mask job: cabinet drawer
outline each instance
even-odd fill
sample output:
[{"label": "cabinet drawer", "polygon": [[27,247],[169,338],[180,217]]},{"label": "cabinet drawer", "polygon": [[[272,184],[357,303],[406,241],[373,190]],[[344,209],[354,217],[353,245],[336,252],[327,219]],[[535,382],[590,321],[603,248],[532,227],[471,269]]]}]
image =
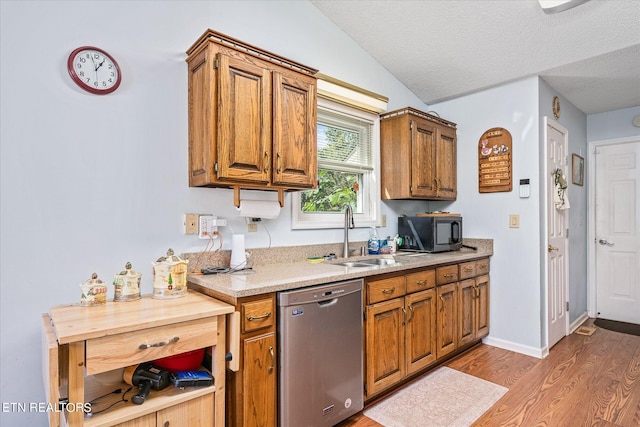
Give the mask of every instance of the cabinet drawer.
[{"label": "cabinet drawer", "polygon": [[476,268],[476,263],[477,262],[474,261],[470,262],[462,263],[459,265],[460,279],[463,280],[469,278],[474,277],[477,275]]},{"label": "cabinet drawer", "polygon": [[367,294],[368,300],[367,304],[371,304],[405,295],[406,291],[406,280],[404,275],[402,276],[394,277],[378,280],[367,282]]},{"label": "cabinet drawer", "polygon": [[481,275],[489,273],[490,267],[490,263],[488,258],[487,258],[476,261],[476,271],[477,275]]},{"label": "cabinet drawer", "polygon": [[241,305],[242,325],[242,331],[243,333],[273,326],[275,318],[274,311],[274,300],[271,298],[242,303]]},{"label": "cabinet drawer", "polygon": [[214,345],[216,340],[217,321],[216,317],[195,320],[167,325],[88,340],[86,342],[86,373],[90,375],[108,371],[189,351],[195,350]]},{"label": "cabinet drawer", "polygon": [[434,288],[436,284],[435,277],[435,269],[428,269],[430,270],[421,271],[416,273],[406,274],[407,293],[411,293],[428,289]]},{"label": "cabinet drawer", "polygon": [[440,267],[436,269],[436,280],[438,285],[454,282],[459,280],[458,265],[452,265],[448,266]]}]

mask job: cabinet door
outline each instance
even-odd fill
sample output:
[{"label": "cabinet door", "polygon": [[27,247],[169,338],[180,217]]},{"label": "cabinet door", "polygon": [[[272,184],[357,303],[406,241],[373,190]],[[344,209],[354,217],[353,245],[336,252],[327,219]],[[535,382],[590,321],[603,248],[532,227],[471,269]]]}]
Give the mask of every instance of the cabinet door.
[{"label": "cabinet door", "polygon": [[437,303],[438,307],[437,318],[437,328],[438,332],[437,337],[437,357],[439,358],[448,354],[457,348],[457,337],[458,333],[457,326],[457,283],[451,283],[437,288],[437,294],[438,298]]},{"label": "cabinet door", "polygon": [[457,168],[456,145],[456,131],[445,127],[439,127],[435,148],[435,177],[437,180],[437,188],[436,195],[438,199],[455,199],[457,195]]},{"label": "cabinet door", "polygon": [[372,305],[366,307],[366,384],[367,396],[371,396],[403,379],[405,375],[405,319],[404,298],[396,298],[396,299]]},{"label": "cabinet door", "polygon": [[473,341],[476,339],[476,307],[477,301],[476,294],[475,279],[468,279],[459,282],[458,287],[458,345],[462,346],[463,345]]},{"label": "cabinet door", "polygon": [[476,292],[476,335],[478,339],[489,334],[489,284],[490,280],[488,275],[478,276],[475,280]]},{"label": "cabinet door", "polygon": [[411,131],[411,197],[432,197],[436,195],[437,185],[435,163],[436,135],[436,126],[427,121],[419,120],[412,120],[410,125]]},{"label": "cabinet door", "polygon": [[201,397],[187,401],[181,404],[175,405],[157,412],[157,427],[189,427],[193,426],[206,427],[214,427],[214,395],[212,393]]},{"label": "cabinet door", "polygon": [[435,289],[428,290],[408,295],[405,299],[407,313],[406,332],[406,354],[407,376],[427,366],[436,360],[436,293]]},{"label": "cabinet door", "polygon": [[244,340],[243,363],[244,370],[243,375],[243,418],[245,427],[251,427],[255,426],[266,427],[275,426],[277,417],[276,400],[276,361],[275,333],[271,333]]},{"label": "cabinet door", "polygon": [[265,184],[270,182],[271,146],[271,100],[270,95],[271,75],[270,71],[250,62],[245,61],[240,57],[232,57],[219,53],[218,58],[219,92],[218,111],[218,138],[217,142],[218,158],[218,179]]},{"label": "cabinet door", "polygon": [[152,413],[124,422],[112,426],[115,427],[157,427],[157,417],[156,413]]},{"label": "cabinet door", "polygon": [[277,72],[273,72],[273,169],[272,180],[274,184],[306,188],[315,188],[317,184],[317,154],[316,135],[317,115],[316,92],[316,78],[304,76],[292,76]]}]

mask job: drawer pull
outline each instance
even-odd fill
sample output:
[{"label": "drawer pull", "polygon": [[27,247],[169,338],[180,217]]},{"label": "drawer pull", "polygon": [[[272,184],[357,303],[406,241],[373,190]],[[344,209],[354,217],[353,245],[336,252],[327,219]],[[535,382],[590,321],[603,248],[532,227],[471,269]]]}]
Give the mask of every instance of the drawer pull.
[{"label": "drawer pull", "polygon": [[273,313],[269,312],[259,316],[247,316],[247,320],[251,321],[255,320],[259,320],[267,318],[271,316],[272,314]]},{"label": "drawer pull", "polygon": [[443,274],[443,277],[447,278],[451,278],[456,276],[455,273],[449,273],[447,274]]},{"label": "drawer pull", "polygon": [[472,272],[473,270],[473,268],[471,267],[466,267],[462,270],[464,270],[464,272]]},{"label": "drawer pull", "polygon": [[139,349],[142,350],[154,347],[160,347],[179,341],[179,336],[178,338],[177,336],[172,338],[167,341],[164,341],[152,344],[143,344],[139,345]]},{"label": "drawer pull", "polygon": [[382,293],[386,294],[390,294],[394,292],[395,291],[395,287],[394,287],[390,289],[384,289],[383,288]]},{"label": "drawer pull", "polygon": [[418,280],[416,283],[417,285],[422,286],[429,284],[427,280]]}]

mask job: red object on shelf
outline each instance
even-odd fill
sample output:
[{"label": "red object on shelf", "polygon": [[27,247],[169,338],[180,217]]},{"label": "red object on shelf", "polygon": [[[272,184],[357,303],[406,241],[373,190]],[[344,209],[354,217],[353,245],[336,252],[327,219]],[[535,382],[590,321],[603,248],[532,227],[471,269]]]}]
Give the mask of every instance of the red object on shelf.
[{"label": "red object on shelf", "polygon": [[201,366],[205,353],[205,348],[197,350],[191,351],[159,359],[153,361],[153,364],[158,367],[172,372],[192,370],[196,370]]}]

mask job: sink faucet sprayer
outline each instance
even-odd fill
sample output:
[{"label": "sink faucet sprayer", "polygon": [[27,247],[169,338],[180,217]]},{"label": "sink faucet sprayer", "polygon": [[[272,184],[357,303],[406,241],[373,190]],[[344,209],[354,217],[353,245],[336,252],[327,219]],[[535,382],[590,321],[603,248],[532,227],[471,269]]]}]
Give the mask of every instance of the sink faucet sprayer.
[{"label": "sink faucet sprayer", "polygon": [[350,204],[345,204],[345,214],[344,233],[343,256],[343,258],[349,258],[349,248],[348,233],[348,229],[352,229],[355,228],[353,217],[353,212],[352,208]]}]

